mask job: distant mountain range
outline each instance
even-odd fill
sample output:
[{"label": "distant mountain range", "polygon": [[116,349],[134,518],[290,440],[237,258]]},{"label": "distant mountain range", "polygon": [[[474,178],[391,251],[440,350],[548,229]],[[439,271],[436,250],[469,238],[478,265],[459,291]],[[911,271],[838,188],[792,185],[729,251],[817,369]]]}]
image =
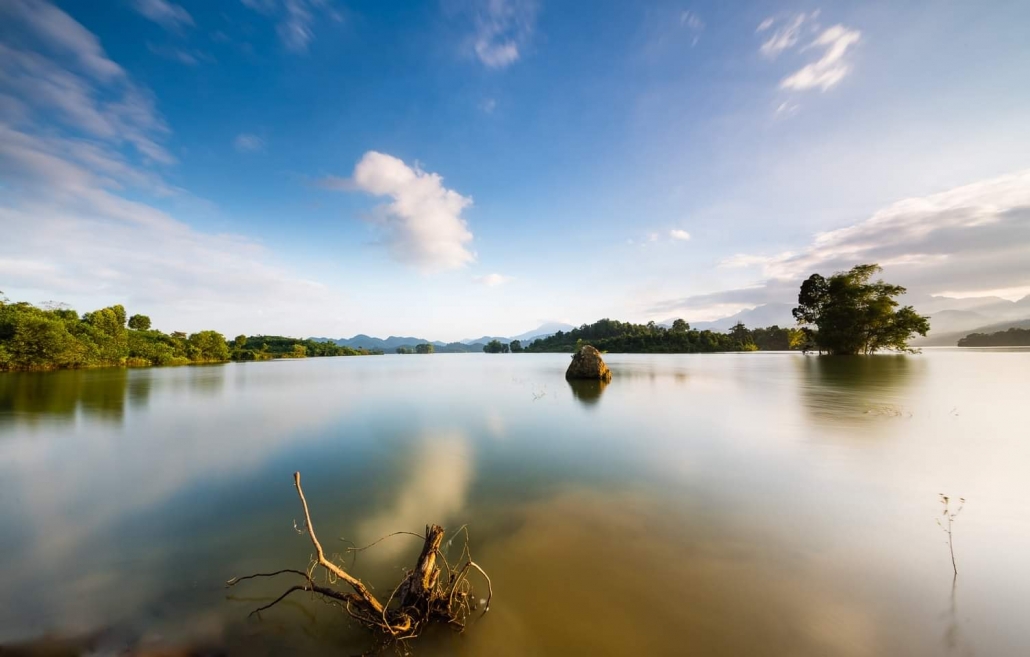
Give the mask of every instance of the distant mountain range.
[{"label": "distant mountain range", "polygon": [[311,337],[312,340],[323,342],[333,342],[338,345],[354,348],[377,349],[393,354],[399,347],[413,347],[419,344],[429,343],[434,345],[436,351],[442,353],[481,352],[486,344],[495,339],[507,344],[516,339],[525,342],[552,335],[558,331],[566,331],[575,327],[569,324],[550,322],[532,330],[512,337],[487,336],[450,343],[413,337],[393,336],[383,339],[363,334],[359,334],[351,338],[341,338]]},{"label": "distant mountain range", "polygon": [[[1030,294],[1015,302],[998,297],[953,298],[949,297],[924,295],[904,298],[903,302],[914,306],[917,311],[930,317],[931,331],[925,338],[921,337],[912,341],[913,346],[938,346],[955,345],[959,339],[973,332],[990,333],[1013,328],[1030,328]],[[434,345],[438,353],[480,352],[486,343],[496,340],[506,344],[516,339],[526,344],[536,339],[548,337],[559,331],[567,331],[576,327],[570,324],[550,322],[519,335],[508,337],[486,335],[451,343],[412,337],[393,336],[383,339],[361,334],[346,339],[310,338],[317,341],[327,341],[353,348],[378,349],[391,354],[399,347],[409,347],[428,342]],[[686,318],[691,327],[700,330],[726,331],[739,321],[751,328],[773,326],[789,327],[796,325],[791,312],[795,304],[781,303],[769,303],[735,313],[726,317],[710,321],[691,321]],[[660,323],[667,327],[672,325],[674,317]]]}]

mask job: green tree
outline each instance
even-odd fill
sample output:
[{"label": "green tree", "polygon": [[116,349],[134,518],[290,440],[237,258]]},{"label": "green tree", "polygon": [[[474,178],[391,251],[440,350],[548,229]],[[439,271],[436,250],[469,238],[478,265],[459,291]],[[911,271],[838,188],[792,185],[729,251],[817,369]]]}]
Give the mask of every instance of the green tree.
[{"label": "green tree", "polygon": [[149,330],[151,327],[151,320],[148,316],[140,314],[135,314],[130,317],[128,321],[128,328],[135,330]]},{"label": "green tree", "polygon": [[908,342],[913,334],[926,335],[929,329],[928,319],[916,313],[911,306],[900,307],[895,297],[905,294],[905,288],[880,281],[870,282],[871,277],[882,269],[876,264],[857,265],[847,272],[838,272],[827,279],[815,273],[802,283],[798,299],[798,305],[792,312],[799,324],[805,327],[819,350],[838,355],[867,354],[882,350],[909,351]]},{"label": "green tree", "polygon": [[483,351],[487,353],[502,353],[504,346],[499,340],[495,339],[489,342],[484,346]]},{"label": "green tree", "polygon": [[396,354],[411,354],[415,353],[413,348],[409,346],[403,345],[396,348]]},{"label": "green tree", "polygon": [[519,339],[516,339],[511,341],[509,345],[511,353],[520,353],[524,351],[524,349]]},{"label": "green tree", "polygon": [[687,333],[690,329],[689,324],[685,320],[681,319],[676,319],[673,323],[671,329],[672,332],[678,334],[683,334]]},{"label": "green tree", "polygon": [[416,354],[430,354],[434,353],[435,349],[433,344],[429,343],[423,343],[416,345],[415,350]]},{"label": "green tree", "polygon": [[229,360],[229,349],[223,335],[213,330],[207,330],[192,334],[188,337],[188,343],[191,348],[191,356],[193,360],[204,362],[221,362]]},{"label": "green tree", "polygon": [[241,334],[241,335],[236,336],[233,343],[235,348],[240,349],[246,348],[247,342],[247,336]]}]

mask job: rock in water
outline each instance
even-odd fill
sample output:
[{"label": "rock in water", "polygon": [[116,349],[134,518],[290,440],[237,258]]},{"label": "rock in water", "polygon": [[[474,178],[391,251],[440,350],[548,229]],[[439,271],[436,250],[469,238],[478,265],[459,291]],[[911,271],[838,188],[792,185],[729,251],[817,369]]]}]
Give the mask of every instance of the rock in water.
[{"label": "rock in water", "polygon": [[570,365],[566,373],[566,379],[584,379],[599,380],[607,382],[611,380],[612,374],[604,362],[599,351],[591,345],[584,345],[573,357]]}]

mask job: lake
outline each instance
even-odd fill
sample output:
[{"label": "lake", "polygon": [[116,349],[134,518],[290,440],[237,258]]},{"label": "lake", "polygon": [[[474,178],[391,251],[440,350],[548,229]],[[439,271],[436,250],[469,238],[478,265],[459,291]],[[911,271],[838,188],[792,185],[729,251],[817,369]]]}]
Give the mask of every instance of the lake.
[{"label": "lake", "polygon": [[[225,579],[250,572],[307,567],[313,548],[293,523],[304,523],[291,476],[299,469],[319,537],[330,553],[371,542],[396,530],[422,532],[426,523],[469,527],[472,553],[493,579],[494,604],[460,635],[447,629],[429,632],[409,646],[420,655],[1024,655],[1030,653],[1030,350],[926,349],[922,355],[828,358],[796,354],[608,355],[612,384],[571,386],[563,379],[568,354],[386,356],[296,360],[199,367],[0,375],[0,646],[50,635],[86,643],[103,655],[126,647],[195,646],[230,654],[353,654],[372,646],[367,633],[303,592],[255,618],[247,614],[285,590],[294,580],[258,580],[226,590]],[[344,559],[349,568],[384,596],[415,561],[422,541],[402,534]],[[955,578],[940,518],[940,493],[967,500],[954,526]]]}]

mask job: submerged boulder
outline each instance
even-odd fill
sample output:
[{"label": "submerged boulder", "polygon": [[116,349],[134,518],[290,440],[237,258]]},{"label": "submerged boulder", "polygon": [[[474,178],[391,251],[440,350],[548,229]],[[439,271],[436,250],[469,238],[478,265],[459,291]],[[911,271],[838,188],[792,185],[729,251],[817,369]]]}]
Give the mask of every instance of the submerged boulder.
[{"label": "submerged boulder", "polygon": [[611,372],[604,362],[599,351],[591,345],[584,345],[573,356],[572,361],[566,373],[566,379],[581,379],[598,380],[606,382],[610,381],[612,376]]}]

